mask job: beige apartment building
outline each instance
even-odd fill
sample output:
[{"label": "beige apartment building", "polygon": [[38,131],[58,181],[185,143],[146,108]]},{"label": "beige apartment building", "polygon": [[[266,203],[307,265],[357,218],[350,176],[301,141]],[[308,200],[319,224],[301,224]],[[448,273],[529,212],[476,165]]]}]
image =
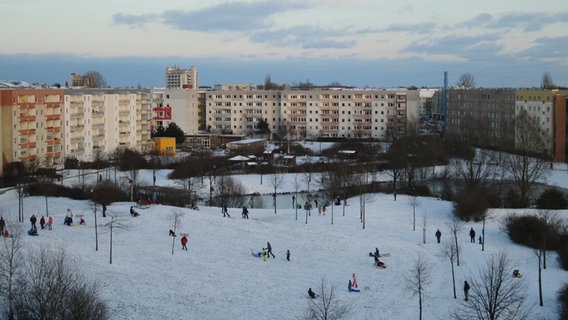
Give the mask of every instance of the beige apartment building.
[{"label": "beige apartment building", "polygon": [[401,135],[406,133],[409,118],[417,119],[418,113],[418,91],[402,89],[316,89],[314,90],[215,90],[206,92],[206,113],[208,130],[212,132],[252,135],[259,121],[263,120],[267,122],[272,134],[293,139],[314,139],[322,137],[337,138],[364,138],[385,139],[389,133]]},{"label": "beige apartment building", "polygon": [[70,89],[65,91],[65,96],[63,117],[64,123],[64,150],[66,157],[71,157],[81,161],[92,161],[96,159],[104,158],[111,154],[117,149],[132,149],[142,152],[149,152],[152,148],[150,133],[151,119],[151,107],[149,91],[120,89]]},{"label": "beige apartment building", "polygon": [[200,113],[200,92],[196,89],[186,89],[182,90],[176,89],[152,89],[151,94],[152,126],[154,129],[160,126],[167,128],[172,121],[183,130],[187,134],[194,134],[198,132],[200,127],[200,119],[202,116]]},{"label": "beige apartment building", "polygon": [[5,165],[11,162],[18,162],[29,163],[33,161],[42,166],[56,166],[62,163],[64,157],[63,148],[63,125],[62,118],[64,95],[64,90],[38,89],[0,89],[0,121],[1,125],[0,138],[0,148],[2,152],[2,165],[0,169],[0,175],[4,174]]}]

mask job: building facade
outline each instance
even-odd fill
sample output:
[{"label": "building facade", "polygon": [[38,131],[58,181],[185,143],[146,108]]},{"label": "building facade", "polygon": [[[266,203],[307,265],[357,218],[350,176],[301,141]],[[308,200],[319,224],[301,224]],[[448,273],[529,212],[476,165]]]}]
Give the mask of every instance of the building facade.
[{"label": "building facade", "polygon": [[26,163],[35,162],[39,166],[56,166],[62,163],[64,154],[63,149],[63,117],[64,91],[48,89],[0,89],[0,119],[1,123],[0,146],[2,153],[2,168],[0,168],[1,175],[6,164],[12,162],[21,162]]},{"label": "building facade", "polygon": [[189,69],[184,69],[177,67],[174,66],[166,68],[166,89],[198,89],[198,74],[197,67],[193,66]]},{"label": "building facade", "polygon": [[418,117],[418,90],[396,89],[391,90],[377,89],[368,90],[364,89],[316,89],[314,90],[215,90],[206,92],[207,129],[211,132],[254,135],[258,121],[265,121],[273,135],[295,139],[338,138],[362,138],[385,139],[389,134],[404,135],[407,130],[408,117]]}]

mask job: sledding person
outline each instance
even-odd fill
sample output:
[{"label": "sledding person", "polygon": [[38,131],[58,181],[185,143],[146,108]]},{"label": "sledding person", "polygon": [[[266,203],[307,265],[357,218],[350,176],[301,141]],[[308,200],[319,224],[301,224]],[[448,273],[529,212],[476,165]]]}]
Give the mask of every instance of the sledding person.
[{"label": "sledding person", "polygon": [[42,230],[46,228],[45,227],[46,224],[44,216],[42,215],[40,219],[40,226]]},{"label": "sledding person", "polygon": [[440,230],[438,228],[435,234],[435,235],[437,239],[437,243],[440,243],[441,235],[442,235]]},{"label": "sledding person", "polygon": [[262,252],[263,260],[266,261],[267,252],[266,248],[262,248]]},{"label": "sledding person", "polygon": [[176,237],[176,236],[175,232],[171,229],[169,231],[169,236],[171,236]]},{"label": "sledding person", "polygon": [[348,292],[352,292],[352,283],[350,279],[348,282]]},{"label": "sledding person", "polygon": [[465,296],[464,300],[467,301],[468,301],[468,293],[470,289],[470,286],[467,281],[464,281],[464,296]]},{"label": "sledding person", "polygon": [[38,235],[37,228],[35,225],[36,224],[32,225],[32,227],[28,232],[28,234],[32,236],[36,236]]},{"label": "sledding person", "polygon": [[36,223],[37,219],[35,215],[32,215],[30,218],[30,220],[32,228],[36,226]]},{"label": "sledding person", "polygon": [[242,209],[242,218],[245,219],[249,219],[248,212],[248,210],[246,206],[243,206]]},{"label": "sledding person", "polygon": [[188,250],[187,245],[188,239],[186,235],[184,234],[181,239],[182,249],[187,251]]},{"label": "sledding person", "polygon": [[470,242],[473,243],[475,243],[475,236],[476,234],[474,229],[473,228],[472,226],[469,233],[470,238]]},{"label": "sledding person", "polygon": [[317,296],[314,291],[313,292],[311,288],[309,288],[308,293],[308,294],[311,299],[315,299]]},{"label": "sledding person", "polygon": [[515,269],[513,272],[513,277],[518,278],[522,277],[521,276],[520,271],[519,273],[519,269]]},{"label": "sledding person", "polygon": [[80,223],[78,224],[83,225],[87,224],[86,223],[86,222],[83,217],[80,217]]},{"label": "sledding person", "polygon": [[73,224],[73,218],[72,220],[73,215],[70,209],[68,207],[66,215],[64,222],[65,225],[71,226],[72,222]]},{"label": "sledding person", "polygon": [[275,257],[276,256],[272,253],[272,249],[271,246],[269,242],[267,242],[267,248],[266,246],[267,252],[267,257],[269,258],[271,254],[274,259]]},{"label": "sledding person", "polygon": [[385,267],[385,264],[384,263],[380,261],[378,256],[375,256],[375,266],[383,268]]},{"label": "sledding person", "polygon": [[135,217],[139,216],[139,214],[134,208],[134,206],[131,206],[130,208],[130,212],[131,216]]}]

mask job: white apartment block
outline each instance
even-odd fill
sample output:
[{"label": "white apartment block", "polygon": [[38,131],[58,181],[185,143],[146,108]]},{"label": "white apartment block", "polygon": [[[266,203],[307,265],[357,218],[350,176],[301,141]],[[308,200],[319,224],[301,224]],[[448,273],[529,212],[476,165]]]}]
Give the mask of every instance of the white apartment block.
[{"label": "white apartment block", "polygon": [[138,90],[134,91],[109,89],[105,90],[89,89],[75,90],[65,90],[64,113],[63,111],[64,151],[66,157],[72,157],[82,161],[90,161],[110,155],[117,149],[132,149],[142,152],[151,151],[150,126],[150,113],[149,92]]},{"label": "white apartment block", "polygon": [[388,131],[398,134],[406,133],[406,126],[409,120],[407,115],[418,114],[418,91],[402,89],[329,89],[318,89],[314,90],[266,90],[206,91],[207,126],[210,132],[252,135],[260,119],[266,121],[272,133],[293,139],[314,139],[321,137],[386,139]]},{"label": "white apartment block", "polygon": [[184,69],[177,67],[174,66],[166,68],[166,89],[198,89],[198,74],[197,67],[193,66],[189,69]]},{"label": "white apartment block", "polygon": [[152,124],[155,129],[160,126],[167,128],[172,121],[183,130],[187,134],[194,134],[198,132],[199,124],[198,106],[199,102],[199,93],[197,89],[186,89],[182,90],[172,89],[153,89],[151,94],[152,100],[151,100],[153,115]]}]

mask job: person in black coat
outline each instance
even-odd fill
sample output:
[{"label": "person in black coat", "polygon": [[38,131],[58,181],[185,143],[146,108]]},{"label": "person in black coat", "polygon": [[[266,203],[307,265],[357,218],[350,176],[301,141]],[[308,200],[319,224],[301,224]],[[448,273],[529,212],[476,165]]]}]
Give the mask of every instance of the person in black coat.
[{"label": "person in black coat", "polygon": [[437,239],[437,243],[440,243],[441,235],[442,235],[440,230],[438,228],[435,234],[435,235]]},{"label": "person in black coat", "polygon": [[267,242],[267,257],[269,258],[271,254],[274,259],[275,257],[275,256],[272,252],[271,246],[269,242]]},{"label": "person in black coat", "polygon": [[30,223],[31,221],[32,228],[36,226],[37,219],[35,215],[32,215],[30,218]]},{"label": "person in black coat", "polygon": [[470,237],[470,241],[471,243],[475,243],[475,236],[476,234],[474,229],[473,228],[472,226],[469,233]]},{"label": "person in black coat", "polygon": [[467,281],[464,281],[464,296],[465,296],[464,300],[467,301],[468,301],[468,293],[470,289],[470,286]]},{"label": "person in black coat", "polygon": [[308,294],[311,299],[314,299],[318,296],[311,290],[313,289],[309,288],[308,293]]}]

